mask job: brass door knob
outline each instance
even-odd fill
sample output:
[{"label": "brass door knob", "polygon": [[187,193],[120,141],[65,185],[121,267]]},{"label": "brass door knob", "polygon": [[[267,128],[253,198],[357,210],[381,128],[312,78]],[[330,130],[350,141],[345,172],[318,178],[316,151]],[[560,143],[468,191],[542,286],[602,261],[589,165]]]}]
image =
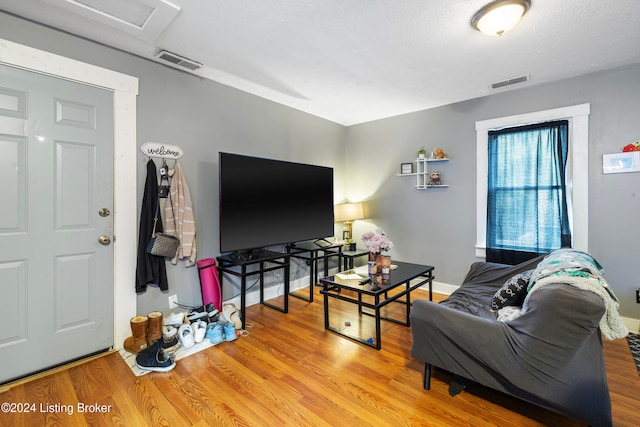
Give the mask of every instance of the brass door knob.
[{"label": "brass door knob", "polygon": [[111,239],[109,236],[105,235],[101,235],[98,240],[99,243],[105,246],[109,245],[111,243]]}]

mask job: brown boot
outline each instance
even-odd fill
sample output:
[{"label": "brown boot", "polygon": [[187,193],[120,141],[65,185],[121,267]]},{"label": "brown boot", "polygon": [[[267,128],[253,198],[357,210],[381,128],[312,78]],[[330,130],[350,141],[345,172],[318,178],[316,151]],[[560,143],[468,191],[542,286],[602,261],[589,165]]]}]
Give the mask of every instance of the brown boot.
[{"label": "brown boot", "polygon": [[162,325],[163,327],[163,313],[156,311],[148,314],[147,316],[149,320],[147,332],[147,344],[150,346],[157,340],[163,337]]},{"label": "brown boot", "polygon": [[132,336],[125,339],[124,343],[124,347],[128,352],[137,353],[147,348],[147,328],[149,320],[146,316],[135,316],[130,320],[130,324],[132,332]]}]

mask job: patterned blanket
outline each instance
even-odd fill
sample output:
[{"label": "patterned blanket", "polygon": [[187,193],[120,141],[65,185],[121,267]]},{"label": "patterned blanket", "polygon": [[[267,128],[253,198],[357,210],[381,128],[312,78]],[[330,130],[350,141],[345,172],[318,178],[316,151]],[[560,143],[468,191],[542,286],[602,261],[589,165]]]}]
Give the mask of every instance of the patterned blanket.
[{"label": "patterned blanket", "polygon": [[[554,283],[563,283],[596,293],[602,298],[605,305],[606,311],[601,320],[599,325],[602,333],[608,341],[626,337],[629,332],[618,313],[619,302],[603,276],[603,268],[592,256],[587,253],[567,248],[562,248],[551,253],[540,262],[531,277],[528,289],[528,295],[538,289],[546,285]],[[523,312],[527,304],[527,295],[523,307]]]}]

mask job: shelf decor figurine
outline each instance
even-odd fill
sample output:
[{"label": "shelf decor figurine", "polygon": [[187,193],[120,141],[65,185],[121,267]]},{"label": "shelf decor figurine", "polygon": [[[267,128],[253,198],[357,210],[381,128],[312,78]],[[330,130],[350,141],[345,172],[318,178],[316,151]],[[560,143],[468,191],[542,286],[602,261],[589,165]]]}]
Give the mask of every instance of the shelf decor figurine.
[{"label": "shelf decor figurine", "polygon": [[440,176],[440,172],[436,171],[432,171],[430,176],[430,180],[428,181],[428,185],[434,185],[432,186],[442,185],[442,182]]},{"label": "shelf decor figurine", "polygon": [[436,160],[448,159],[448,157],[447,153],[443,151],[444,150],[440,147],[436,147],[431,154],[431,159]]}]

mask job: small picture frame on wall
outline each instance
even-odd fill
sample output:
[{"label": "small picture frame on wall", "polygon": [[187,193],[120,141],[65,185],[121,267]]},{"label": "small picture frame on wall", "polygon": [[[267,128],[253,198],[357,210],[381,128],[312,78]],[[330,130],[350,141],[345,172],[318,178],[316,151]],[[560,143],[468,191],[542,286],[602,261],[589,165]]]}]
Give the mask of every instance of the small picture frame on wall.
[{"label": "small picture frame on wall", "polygon": [[640,172],[640,151],[634,151],[632,152],[625,152],[610,154],[603,154],[603,173],[606,174]]},{"label": "small picture frame on wall", "polygon": [[413,163],[409,162],[410,163],[401,163],[401,174],[409,174],[413,173]]}]

